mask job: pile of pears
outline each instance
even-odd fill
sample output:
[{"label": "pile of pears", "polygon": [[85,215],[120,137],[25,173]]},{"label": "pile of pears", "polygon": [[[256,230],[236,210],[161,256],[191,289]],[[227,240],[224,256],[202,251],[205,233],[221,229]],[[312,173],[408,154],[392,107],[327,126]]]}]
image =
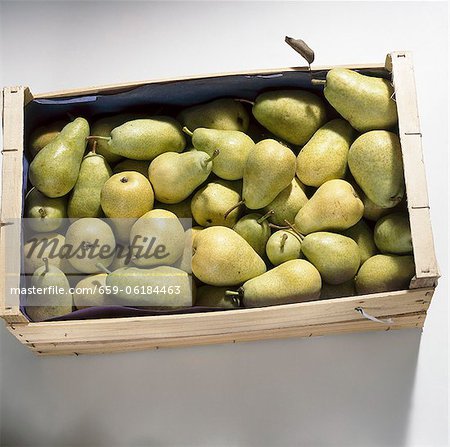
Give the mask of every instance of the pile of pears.
[{"label": "pile of pears", "polygon": [[[415,273],[409,218],[407,213],[401,148],[397,130],[397,114],[392,85],[387,80],[336,67],[328,72],[323,92],[294,89],[262,91],[253,101],[226,97],[190,107],[170,116],[150,116],[140,113],[127,113],[99,118],[90,123],[84,118],[54,122],[36,129],[28,138],[30,190],[26,198],[24,217],[39,238],[68,244],[89,246],[96,239],[129,254],[125,257],[113,253],[106,257],[75,259],[25,256],[25,267],[32,284],[42,286],[56,284],[69,290],[70,274],[86,275],[77,286],[90,289],[100,285],[115,286],[120,292],[77,295],[69,293],[52,297],[54,305],[36,305],[31,296],[27,311],[32,320],[43,320],[88,307],[119,304],[136,307],[165,309],[198,306],[213,308],[259,307],[406,289]],[[136,235],[154,236],[167,248],[167,257],[138,257],[129,245]],[[127,287],[156,285],[179,284],[181,291],[178,295],[134,295],[123,291]],[[70,225],[63,233],[62,222],[69,219]],[[185,224],[185,219],[192,219],[192,226]]]}]

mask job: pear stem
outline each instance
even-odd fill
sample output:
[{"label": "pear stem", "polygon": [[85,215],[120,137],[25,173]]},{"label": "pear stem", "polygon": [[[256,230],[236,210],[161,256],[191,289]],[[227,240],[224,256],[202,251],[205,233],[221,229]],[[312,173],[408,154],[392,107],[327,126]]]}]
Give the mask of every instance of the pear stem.
[{"label": "pear stem", "polygon": [[242,200],[241,200],[236,204],[226,211],[224,215],[224,219],[226,220],[228,216],[231,212],[245,203],[245,199],[244,199]]},{"label": "pear stem", "polygon": [[96,267],[103,271],[105,273],[110,274],[113,273],[102,264],[100,263],[96,263]]},{"label": "pear stem", "polygon": [[89,136],[85,138],[87,139],[85,140],[101,140],[110,141],[111,139],[111,137],[97,136]]},{"label": "pear stem", "polygon": [[49,271],[49,263],[48,258],[43,258],[43,260],[45,267],[44,274],[47,274]]},{"label": "pear stem", "polygon": [[250,100],[244,99],[236,99],[234,100],[242,103],[246,103],[252,105],[252,106],[255,105],[255,102]]},{"label": "pear stem", "polygon": [[47,215],[47,214],[44,208],[39,208],[38,212],[39,212],[41,218],[45,218]]},{"label": "pear stem", "polygon": [[311,79],[311,84],[314,85],[326,85],[327,81],[326,80],[316,79]]},{"label": "pear stem", "polygon": [[241,293],[236,291],[231,291],[227,290],[226,292],[225,290],[225,296],[231,296],[235,297],[233,296],[240,297],[241,295]]},{"label": "pear stem", "polygon": [[182,131],[191,137],[193,136],[193,132],[189,130],[185,125],[182,129]]},{"label": "pear stem", "polygon": [[281,226],[271,223],[269,223],[269,227],[279,230],[283,230],[291,228],[288,226]]},{"label": "pear stem", "polygon": [[96,140],[94,140],[91,151],[91,153],[96,154],[97,144],[98,146],[98,141]]},{"label": "pear stem", "polygon": [[257,219],[257,223],[260,224],[261,224],[266,220],[272,215],[274,214],[274,210],[270,210],[265,214],[261,217],[262,218]]},{"label": "pear stem", "polygon": [[305,236],[298,231],[293,224],[288,221],[285,219],[284,221],[291,229],[298,237],[299,235],[299,237],[302,242]]},{"label": "pear stem", "polygon": [[286,242],[288,238],[288,235],[285,233],[284,233],[281,239],[280,244],[280,249],[283,250]]}]

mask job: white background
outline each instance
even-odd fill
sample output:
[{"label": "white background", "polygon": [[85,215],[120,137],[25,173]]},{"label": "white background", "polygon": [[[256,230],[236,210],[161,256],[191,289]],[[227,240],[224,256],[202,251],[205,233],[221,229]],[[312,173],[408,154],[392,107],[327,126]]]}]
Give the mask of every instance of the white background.
[{"label": "white background", "polygon": [[28,85],[34,92],[181,75],[273,67],[304,65],[300,59],[283,41],[285,34],[304,38],[315,49],[317,65],[382,62],[390,50],[413,50],[436,248],[443,277],[433,299],[423,332],[410,330],[164,350],[91,357],[36,358],[0,326],[1,445],[58,446],[367,446],[447,446],[448,353],[447,280],[448,197],[447,190],[447,3],[319,3],[252,2],[248,3],[51,2],[47,3],[3,2],[1,6],[2,85]]}]

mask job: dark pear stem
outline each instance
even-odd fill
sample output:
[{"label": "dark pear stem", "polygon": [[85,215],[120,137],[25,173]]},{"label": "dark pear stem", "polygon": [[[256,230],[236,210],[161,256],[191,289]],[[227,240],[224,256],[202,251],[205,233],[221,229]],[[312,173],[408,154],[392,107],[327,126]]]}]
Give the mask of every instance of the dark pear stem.
[{"label": "dark pear stem", "polygon": [[243,103],[249,104],[253,106],[255,105],[255,102],[250,100],[244,99],[235,99],[235,101]]},{"label": "dark pear stem", "polygon": [[96,153],[98,142],[97,140],[94,140],[91,151],[92,154],[96,154]]},{"label": "dark pear stem", "polygon": [[269,223],[269,227],[279,230],[283,230],[291,228],[288,226],[281,226],[271,223]]},{"label": "dark pear stem", "polygon": [[228,291],[230,290],[225,291],[225,297],[230,297],[233,301],[235,303],[239,306],[237,307],[242,307],[242,300],[244,295],[244,291],[242,287],[241,287],[237,290],[239,291]]},{"label": "dark pear stem", "polygon": [[47,215],[47,214],[44,208],[39,208],[38,212],[39,212],[41,218],[45,218]]},{"label": "dark pear stem", "polygon": [[127,183],[128,182],[128,178],[127,177],[123,177],[119,180],[123,183]]},{"label": "dark pear stem", "polygon": [[300,239],[302,242],[305,236],[298,231],[292,223],[291,223],[285,219],[284,221],[290,228]]},{"label": "dark pear stem", "polygon": [[44,274],[47,274],[49,271],[49,263],[48,258],[43,258],[44,265],[45,267]]},{"label": "dark pear stem", "polygon": [[258,224],[261,224],[270,217],[270,216],[274,214],[274,210],[270,210],[260,218],[257,221]]},{"label": "dark pear stem", "polygon": [[104,266],[104,265],[100,263],[96,263],[96,267],[98,268],[105,273],[109,274],[113,273],[108,269]]},{"label": "dark pear stem", "polygon": [[286,242],[288,238],[288,235],[285,233],[284,233],[281,239],[280,244],[280,249],[283,250]]},{"label": "dark pear stem", "polygon": [[89,136],[85,138],[87,139],[85,140],[101,140],[110,141],[111,139],[111,137],[97,136]]},{"label": "dark pear stem", "polygon": [[189,130],[185,125],[182,129],[182,131],[191,137],[193,136],[193,132]]},{"label": "dark pear stem", "polygon": [[245,199],[241,200],[236,204],[226,211],[224,215],[224,219],[226,220],[230,213],[245,203]]}]

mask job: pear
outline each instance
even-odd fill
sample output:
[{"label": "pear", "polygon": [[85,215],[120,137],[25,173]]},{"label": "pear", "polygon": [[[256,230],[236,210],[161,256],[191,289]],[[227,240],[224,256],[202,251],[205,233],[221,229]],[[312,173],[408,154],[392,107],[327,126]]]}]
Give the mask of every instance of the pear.
[{"label": "pear", "polygon": [[157,157],[151,162],[148,173],[150,181],[154,189],[156,199],[161,202],[171,204],[175,204],[181,202],[191,195],[195,189],[203,183],[208,178],[213,166],[212,160],[218,155],[218,152],[211,156],[202,151],[192,150],[181,154],[170,152],[162,154]]},{"label": "pear", "polygon": [[190,274],[192,273],[192,267],[193,241],[196,230],[190,229],[185,230],[184,237],[184,247],[183,252],[181,256],[174,265],[174,267],[178,268]]},{"label": "pear", "polygon": [[39,127],[34,130],[30,135],[28,142],[28,148],[31,158],[34,158],[41,149],[42,149],[56,138],[67,123],[67,121],[63,120],[58,120]]},{"label": "pear", "polygon": [[411,232],[409,218],[407,212],[396,212],[383,217],[377,222],[374,231],[375,244],[382,253],[403,254],[412,254],[413,250]]},{"label": "pear", "polygon": [[303,184],[311,186],[318,187],[327,181],[333,179],[340,179],[344,178],[347,170],[347,164],[348,152],[353,139],[354,131],[346,120],[336,119],[327,123],[315,132],[315,133],[302,149],[297,158],[297,167],[296,174]]},{"label": "pear", "polygon": [[358,190],[358,195],[359,195],[364,205],[364,212],[363,217],[368,220],[373,221],[377,221],[382,217],[392,212],[393,208],[384,208],[377,205],[373,202],[361,191],[361,194]]},{"label": "pear", "polygon": [[350,170],[354,178],[367,197],[377,205],[386,208],[391,208],[395,206],[402,200],[405,190],[405,186],[403,176],[403,165],[401,148],[398,136],[394,133],[382,130],[368,132],[362,135],[355,140],[350,149],[348,157],[348,162]]},{"label": "pear", "polygon": [[31,279],[31,287],[35,288],[36,293],[27,294],[25,311],[32,321],[41,321],[65,315],[72,312],[72,296],[69,283],[64,273],[58,268],[48,263],[45,257],[44,265],[36,269]]},{"label": "pear", "polygon": [[361,264],[365,262],[368,258],[373,256],[378,253],[377,247],[374,241],[374,235],[373,231],[362,218],[358,223],[346,230],[342,232],[343,235],[351,238],[358,244],[361,262]]},{"label": "pear", "polygon": [[356,129],[361,132],[364,132],[377,129],[388,129],[394,126],[398,121],[396,104],[393,98],[394,90],[391,84],[388,80],[376,77],[363,75],[355,71],[343,68],[333,68],[327,73],[324,94],[328,102]]},{"label": "pear", "polygon": [[232,228],[238,221],[240,214],[241,195],[242,183],[239,181],[228,181],[220,179],[209,183],[197,191],[194,195],[191,202],[191,208],[193,216],[196,222],[202,226],[206,227],[215,226],[226,226]]},{"label": "pear", "polygon": [[184,110],[179,114],[178,119],[182,124],[192,131],[198,128],[205,128],[221,130],[234,130],[244,132],[248,129],[249,121],[248,115],[244,107],[240,102],[233,99],[224,98],[216,100],[203,104],[193,106]]},{"label": "pear", "polygon": [[274,140],[267,139],[257,143],[249,155],[244,169],[243,186],[243,198],[248,209],[260,209],[266,206],[274,200],[280,192],[290,185],[295,175],[296,163],[296,158],[293,152],[287,147]]},{"label": "pear", "polygon": [[112,289],[111,297],[117,305],[129,306],[166,308],[189,307],[193,306],[192,280],[186,272],[169,266],[160,266],[150,269],[144,269],[133,267],[127,267],[119,269],[109,274],[106,279],[106,285]]},{"label": "pear", "polygon": [[35,270],[44,265],[44,259],[47,259],[48,263],[66,272],[65,265],[65,261],[61,253],[61,250],[65,243],[65,238],[62,234],[56,233],[40,233],[31,237],[26,240],[23,247],[24,271],[27,274],[32,274]]},{"label": "pear", "polygon": [[356,288],[358,294],[365,294],[385,292],[399,290],[408,289],[411,280],[415,274],[415,266],[413,256],[408,255],[402,256],[378,254],[368,259],[361,267],[355,280]]},{"label": "pear", "polygon": [[274,224],[281,226],[285,226],[285,221],[293,222],[299,210],[305,205],[308,200],[308,198],[305,193],[305,187],[295,176],[291,183],[276,196],[274,200],[262,209],[265,212],[273,211],[269,218],[269,221]]},{"label": "pear", "polygon": [[155,202],[154,208],[161,209],[169,211],[175,214],[180,220],[185,230],[189,228],[194,224],[192,212],[191,207],[191,203],[192,197],[188,197],[188,198],[176,204],[167,204],[160,202]]},{"label": "pear", "polygon": [[234,226],[233,230],[241,236],[249,243],[259,256],[264,256],[267,242],[271,234],[271,229],[267,220],[272,213],[270,211],[264,215],[254,213],[243,216]]},{"label": "pear", "polygon": [[106,141],[108,151],[116,155],[136,160],[153,160],[159,155],[166,152],[182,152],[185,147],[185,139],[180,126],[178,122],[172,118],[163,116],[153,116],[155,117],[144,119],[136,119],[128,121],[114,128],[107,137],[98,135],[89,138],[98,141]]},{"label": "pear", "polygon": [[103,306],[109,306],[114,304],[109,296],[106,292],[106,281],[107,273],[99,273],[101,274],[91,275],[84,278],[78,282],[74,289],[73,299],[75,307],[78,309],[85,309],[90,307]]},{"label": "pear", "polygon": [[107,267],[111,264],[114,258],[116,244],[114,235],[110,226],[103,220],[96,218],[81,218],[72,223],[67,230],[66,235],[65,243],[68,248],[68,254],[67,258],[70,264],[77,270],[84,273],[98,273],[100,268],[99,265]]},{"label": "pear", "polygon": [[323,280],[330,284],[340,284],[353,278],[356,274],[360,266],[360,259],[359,248],[356,242],[351,238],[338,234],[327,232],[318,232],[307,235],[302,242],[302,252],[311,263],[317,268],[321,275]]},{"label": "pear", "polygon": [[308,202],[300,209],[295,218],[295,227],[302,235],[324,230],[345,230],[356,224],[361,218],[363,214],[364,208],[363,204],[350,183],[339,179],[334,179],[326,182],[320,186]]},{"label": "pear", "polygon": [[152,187],[148,179],[138,172],[127,171],[121,173],[115,174],[106,181],[101,191],[101,205],[104,212],[107,217],[116,218],[138,218],[153,208],[154,200],[154,195]]},{"label": "pear", "polygon": [[220,154],[214,159],[213,163],[212,172],[222,179],[229,180],[237,180],[242,178],[244,174],[244,168],[249,154],[255,145],[252,139],[243,132],[231,130],[221,130],[202,128],[198,128],[192,132],[188,128],[183,128],[185,132],[192,136],[192,143],[197,150],[207,152],[211,157],[217,149]]},{"label": "pear", "polygon": [[322,284],[320,299],[330,299],[334,298],[347,297],[356,295],[355,282],[353,278],[346,282],[340,284],[334,285],[328,284],[324,282]]},{"label": "pear", "polygon": [[154,209],[145,214],[135,222],[130,233],[130,244],[133,254],[133,263],[140,267],[150,267],[160,265],[172,265],[182,256],[185,242],[185,236],[184,229],[182,225],[175,214],[165,210]]},{"label": "pear", "polygon": [[95,153],[95,145],[93,150],[85,156],[82,162],[78,178],[69,198],[67,211],[69,218],[98,217],[103,216],[100,197],[102,189],[107,180],[111,177],[112,173],[110,166],[103,156]]},{"label": "pear", "polygon": [[320,97],[308,91],[302,90],[278,90],[262,93],[257,97],[252,110],[254,116],[258,122],[275,135],[292,144],[297,145],[304,145],[312,136],[326,121],[326,111],[324,102]]},{"label": "pear", "polygon": [[83,118],[76,118],[75,120],[64,127],[57,137],[44,147],[36,156],[30,164],[29,173],[30,182],[42,193],[51,198],[62,197],[72,190],[77,180],[86,145],[86,139],[89,134],[89,123]]},{"label": "pear", "polygon": [[[134,266],[132,262],[133,254],[131,248],[128,244],[121,243],[117,243],[116,245],[114,258],[112,262],[108,268],[110,271],[114,271],[120,268]],[[129,234],[128,237],[129,239]]]},{"label": "pear", "polygon": [[24,215],[27,220],[28,227],[35,232],[51,232],[56,230],[62,226],[63,219],[67,217],[67,197],[49,198],[44,195],[35,188],[32,188],[25,197],[25,208]]},{"label": "pear", "polygon": [[137,220],[137,218],[112,218],[110,219],[103,219],[112,227],[115,237],[116,241],[127,245],[129,242],[131,229],[134,224]]},{"label": "pear", "polygon": [[288,261],[257,277],[246,281],[237,293],[228,295],[233,295],[240,296],[244,307],[257,307],[295,303],[319,299],[321,287],[321,277],[318,271],[312,264],[305,260],[296,259]]},{"label": "pear", "polygon": [[233,309],[239,307],[239,300],[232,296],[226,296],[227,287],[217,287],[205,285],[198,288],[195,302],[195,306],[199,306],[212,308]]},{"label": "pear", "polygon": [[192,270],[194,275],[201,281],[206,284],[216,286],[231,286],[238,285],[265,272],[267,267],[264,262],[248,243],[243,238],[230,228],[221,226],[216,226],[202,230],[194,239],[193,246]]},{"label": "pear", "polygon": [[287,261],[300,258],[302,253],[301,250],[302,242],[300,237],[292,231],[288,230],[279,230],[271,235],[266,245],[266,254],[271,263],[275,266],[279,265]]},{"label": "pear", "polygon": [[125,159],[117,164],[114,168],[113,171],[115,174],[127,171],[133,171],[137,172],[141,174],[147,178],[148,176],[148,170],[150,163],[149,161],[133,160],[129,159]]}]

